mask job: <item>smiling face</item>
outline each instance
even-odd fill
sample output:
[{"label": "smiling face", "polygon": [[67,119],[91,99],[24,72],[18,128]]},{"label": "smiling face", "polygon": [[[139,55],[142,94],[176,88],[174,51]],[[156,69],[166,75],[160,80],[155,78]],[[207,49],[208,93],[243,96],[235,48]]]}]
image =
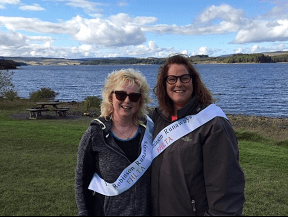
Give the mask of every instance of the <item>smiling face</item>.
[{"label": "smiling face", "polygon": [[[128,96],[126,98],[124,101],[121,101],[117,99],[115,94],[113,92],[111,95],[112,97],[113,111],[112,115],[114,120],[130,119],[132,120],[133,116],[137,113],[140,107],[141,99],[141,97],[138,102],[132,102]],[[140,93],[139,87],[135,82],[132,86],[127,80],[124,85],[122,87],[120,86],[115,88],[114,90],[117,91],[124,91],[128,94],[133,93]]]},{"label": "smiling face", "polygon": [[[174,106],[174,109],[175,113],[189,102],[192,96],[193,92],[193,88],[192,79],[187,83],[182,83],[178,77],[178,79],[176,83],[171,85],[167,81],[166,84],[166,90],[168,95],[173,102]],[[175,64],[171,64],[168,69],[167,76],[172,76],[170,75],[177,76],[181,76],[185,74],[189,74],[189,73],[184,65]]]}]

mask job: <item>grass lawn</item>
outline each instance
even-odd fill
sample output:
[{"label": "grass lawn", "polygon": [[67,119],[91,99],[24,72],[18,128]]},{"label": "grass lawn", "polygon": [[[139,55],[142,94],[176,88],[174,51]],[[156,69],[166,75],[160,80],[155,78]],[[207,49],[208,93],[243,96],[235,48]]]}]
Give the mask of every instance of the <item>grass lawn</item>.
[{"label": "grass lawn", "polygon": [[[35,215],[39,216],[62,215],[68,216],[77,215],[77,210],[74,193],[74,174],[76,163],[78,144],[83,133],[89,124],[90,119],[75,119],[71,120],[41,119],[37,120],[17,119],[10,119],[7,115],[25,111],[28,102],[20,104],[14,103],[8,106],[6,101],[0,101],[0,142],[1,146],[0,157],[0,215]],[[240,158],[240,164],[244,171],[246,179],[246,201],[242,215],[257,215],[261,216],[280,215],[288,215],[288,134],[288,126],[281,124],[281,139],[267,137],[242,126],[235,128],[239,140]],[[277,133],[277,127],[270,128]]]}]

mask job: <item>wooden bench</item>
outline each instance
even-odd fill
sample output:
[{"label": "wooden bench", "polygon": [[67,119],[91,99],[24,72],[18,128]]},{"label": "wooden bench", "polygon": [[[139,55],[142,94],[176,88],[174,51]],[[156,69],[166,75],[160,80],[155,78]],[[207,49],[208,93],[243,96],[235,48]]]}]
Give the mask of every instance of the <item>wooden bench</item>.
[{"label": "wooden bench", "polygon": [[42,115],[41,112],[45,112],[48,113],[46,112],[50,110],[47,108],[28,108],[30,109],[25,109],[30,112],[30,116],[29,119],[37,119],[37,117]]},{"label": "wooden bench", "polygon": [[60,116],[64,116],[65,118],[66,114],[66,113],[69,109],[69,107],[64,107],[60,108],[54,108],[53,111],[55,111],[56,115],[57,118],[57,114]]}]

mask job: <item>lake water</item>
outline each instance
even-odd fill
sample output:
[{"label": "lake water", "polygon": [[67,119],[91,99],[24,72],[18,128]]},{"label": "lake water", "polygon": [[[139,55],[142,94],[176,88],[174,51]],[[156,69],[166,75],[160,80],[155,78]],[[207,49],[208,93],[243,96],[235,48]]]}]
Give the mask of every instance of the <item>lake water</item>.
[{"label": "lake water", "polygon": [[[221,107],[226,114],[241,114],[272,117],[288,117],[288,64],[285,63],[281,64],[270,63],[268,64],[201,64],[195,65],[208,89],[212,92],[217,100],[216,104]],[[56,99],[63,101],[82,101],[88,96],[97,96],[101,97],[101,90],[108,74],[114,70],[118,70],[122,68],[134,68],[142,72],[146,77],[151,89],[156,85],[158,65],[102,65],[100,66],[23,66],[16,70],[12,80],[20,97],[28,98],[30,93],[38,90],[43,87],[48,87],[59,93]],[[152,91],[151,95],[154,99]],[[156,105],[157,101],[153,104]]]}]

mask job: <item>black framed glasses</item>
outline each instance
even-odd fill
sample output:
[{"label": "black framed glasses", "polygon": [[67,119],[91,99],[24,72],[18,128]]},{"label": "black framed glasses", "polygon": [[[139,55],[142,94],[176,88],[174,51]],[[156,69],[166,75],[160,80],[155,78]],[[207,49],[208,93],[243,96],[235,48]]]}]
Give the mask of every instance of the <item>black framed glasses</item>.
[{"label": "black framed glasses", "polygon": [[192,76],[191,74],[185,74],[181,76],[176,76],[172,75],[165,77],[166,82],[167,82],[172,85],[173,84],[175,84],[178,80],[179,77],[181,79],[179,80],[183,83],[187,83],[191,80]]},{"label": "black framed glasses", "polygon": [[125,101],[126,97],[129,96],[130,101],[133,102],[138,102],[141,97],[141,93],[133,93],[127,94],[127,92],[123,91],[112,91],[112,93],[114,93],[117,99],[117,100],[121,101]]}]

